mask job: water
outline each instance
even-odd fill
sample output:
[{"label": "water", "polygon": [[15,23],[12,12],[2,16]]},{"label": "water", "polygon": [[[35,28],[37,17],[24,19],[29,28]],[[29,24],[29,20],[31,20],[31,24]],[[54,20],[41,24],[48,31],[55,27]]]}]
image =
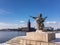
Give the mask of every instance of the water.
[{"label": "water", "polygon": [[0,31],[0,43],[3,43],[15,37],[20,36],[26,36],[26,32],[24,32],[18,31],[20,32],[16,31]]}]

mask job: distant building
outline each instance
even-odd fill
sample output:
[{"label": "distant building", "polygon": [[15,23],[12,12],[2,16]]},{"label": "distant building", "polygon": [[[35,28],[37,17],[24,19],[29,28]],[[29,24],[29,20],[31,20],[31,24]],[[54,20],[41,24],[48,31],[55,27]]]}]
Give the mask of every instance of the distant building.
[{"label": "distant building", "polygon": [[23,27],[19,29],[22,31],[26,31],[28,32],[32,31],[36,31],[36,29],[31,27],[30,19],[29,18],[27,25],[27,27]]},{"label": "distant building", "polygon": [[51,27],[45,27],[44,30],[47,31],[53,31],[55,29]]},{"label": "distant building", "polygon": [[60,31],[59,27],[57,30],[58,31]]}]

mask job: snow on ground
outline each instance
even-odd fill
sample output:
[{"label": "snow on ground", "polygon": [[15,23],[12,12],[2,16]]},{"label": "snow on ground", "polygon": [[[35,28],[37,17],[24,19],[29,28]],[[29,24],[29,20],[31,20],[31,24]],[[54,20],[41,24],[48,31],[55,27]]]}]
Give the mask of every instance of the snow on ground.
[{"label": "snow on ground", "polygon": [[60,33],[56,33],[55,36],[56,34],[56,39],[51,41],[51,42],[60,43]]},{"label": "snow on ground", "polygon": [[[56,33],[55,36],[56,34],[56,39],[51,42],[60,43],[60,33]],[[11,45],[9,44],[3,43],[1,44],[0,45]]]},{"label": "snow on ground", "polygon": [[60,38],[60,33],[56,33],[56,38]]},{"label": "snow on ground", "polygon": [[9,44],[3,43],[1,44],[0,45],[11,45]]}]

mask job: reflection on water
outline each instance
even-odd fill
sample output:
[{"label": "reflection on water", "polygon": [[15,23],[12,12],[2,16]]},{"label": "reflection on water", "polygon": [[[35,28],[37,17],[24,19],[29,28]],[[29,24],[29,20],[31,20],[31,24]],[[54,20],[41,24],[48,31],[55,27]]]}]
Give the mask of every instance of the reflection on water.
[{"label": "reflection on water", "polygon": [[24,32],[18,31],[20,32],[16,31],[0,31],[0,43],[3,43],[15,37],[20,36],[26,36],[26,32]]}]

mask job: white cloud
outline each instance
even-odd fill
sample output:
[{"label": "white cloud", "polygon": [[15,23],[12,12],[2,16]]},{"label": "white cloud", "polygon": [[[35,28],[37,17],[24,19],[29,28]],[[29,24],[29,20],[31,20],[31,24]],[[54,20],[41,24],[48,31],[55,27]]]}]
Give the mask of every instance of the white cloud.
[{"label": "white cloud", "polygon": [[0,29],[11,28],[17,28],[18,26],[18,24],[14,24],[4,23],[0,22]]},{"label": "white cloud", "polygon": [[54,21],[49,21],[45,23],[49,24],[56,24],[58,22]]},{"label": "white cloud", "polygon": [[[55,29],[60,28],[60,22],[52,21],[48,21],[44,23],[45,27],[53,27]],[[36,22],[34,20],[31,24],[31,26],[37,28]]]},{"label": "white cloud", "polygon": [[24,20],[20,20],[20,23],[24,23],[25,21]]},{"label": "white cloud", "polygon": [[[0,22],[0,29],[12,28],[16,28],[27,27],[27,24],[23,23],[26,21],[21,21],[21,23],[19,24],[14,24],[8,23]],[[54,27],[54,29],[60,28],[60,22],[52,21],[49,21],[45,22],[45,27]],[[34,20],[31,24],[31,26],[37,28],[36,23]]]},{"label": "white cloud", "polygon": [[4,29],[9,28],[13,29],[14,28],[18,28],[25,27],[27,25],[25,24],[16,24],[6,23],[0,22],[0,29]]},{"label": "white cloud", "polygon": [[32,27],[37,28],[36,23],[36,21],[33,21],[31,24]]},{"label": "white cloud", "polygon": [[55,29],[60,28],[60,22],[52,21],[47,21],[49,22],[45,22],[45,26],[48,27],[53,27]]},{"label": "white cloud", "polygon": [[0,14],[2,15],[6,14],[10,14],[12,13],[8,11],[3,9],[0,9]]}]

